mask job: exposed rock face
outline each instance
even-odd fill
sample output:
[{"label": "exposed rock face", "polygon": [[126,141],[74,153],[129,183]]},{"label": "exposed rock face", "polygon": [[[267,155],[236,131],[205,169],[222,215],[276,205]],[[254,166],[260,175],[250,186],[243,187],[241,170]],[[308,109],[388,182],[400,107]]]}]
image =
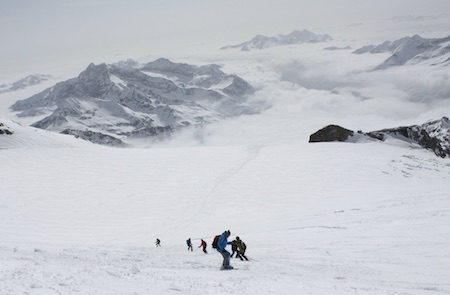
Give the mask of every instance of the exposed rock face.
[{"label": "exposed rock face", "polygon": [[408,63],[417,63],[428,60],[433,60],[433,64],[439,64],[450,65],[450,37],[429,39],[420,37],[418,34],[411,37],[405,37],[392,42],[390,41],[386,41],[379,45],[371,45],[365,46],[354,51],[353,53],[358,54],[370,53],[374,54],[379,53],[391,53],[392,55],[376,68],[376,70],[385,69],[394,66],[399,66]]},{"label": "exposed rock face", "polygon": [[307,30],[301,31],[295,30],[287,35],[279,35],[272,37],[261,35],[256,36],[250,40],[237,45],[232,45],[223,47],[220,49],[224,49],[239,48],[243,51],[258,50],[276,46],[297,44],[306,43],[314,43],[325,42],[333,40],[332,37],[326,34],[324,35],[317,35]]},{"label": "exposed rock face", "polygon": [[106,145],[116,147],[126,147],[127,145],[121,140],[114,137],[97,132],[89,131],[84,131],[67,129],[61,132],[61,134],[64,134],[73,135],[77,138],[81,138],[98,144]]},{"label": "exposed rock face", "polygon": [[10,128],[4,124],[0,122],[0,135],[12,135],[14,132],[10,130]]},{"label": "exposed rock face", "polygon": [[442,119],[426,123],[419,126],[417,125],[406,127],[402,127],[386,129],[365,133],[369,136],[384,141],[387,136],[398,138],[416,143],[426,149],[431,150],[438,156],[444,158],[450,156],[450,122],[447,117],[443,117]]},{"label": "exposed rock face", "polygon": [[346,141],[349,137],[353,135],[354,132],[336,125],[329,125],[324,128],[318,131],[310,136],[309,142],[325,142],[342,141],[340,142]]},{"label": "exposed rock face", "polygon": [[[450,157],[450,120],[446,117],[441,118],[443,119],[427,122],[426,124],[403,127],[392,128],[369,132],[366,133],[358,132],[358,135],[376,140],[384,141],[388,138],[393,138],[404,141],[417,144],[424,148],[432,151],[438,156],[443,158]],[[329,125],[310,136],[310,142],[349,141],[350,137],[354,136],[354,132],[335,125]]]},{"label": "exposed rock face", "polygon": [[10,108],[22,117],[48,115],[44,118],[37,120],[32,126],[48,130],[73,134],[96,143],[116,146],[120,146],[126,138],[155,136],[167,134],[186,126],[196,125],[219,121],[224,118],[245,114],[253,114],[259,111],[246,103],[246,98],[255,92],[253,87],[241,78],[235,75],[224,74],[218,65],[198,66],[172,62],[166,59],[160,59],[141,66],[131,60],[113,65],[102,64],[98,65],[91,64],[78,77],[57,84],[27,99],[15,102]]}]

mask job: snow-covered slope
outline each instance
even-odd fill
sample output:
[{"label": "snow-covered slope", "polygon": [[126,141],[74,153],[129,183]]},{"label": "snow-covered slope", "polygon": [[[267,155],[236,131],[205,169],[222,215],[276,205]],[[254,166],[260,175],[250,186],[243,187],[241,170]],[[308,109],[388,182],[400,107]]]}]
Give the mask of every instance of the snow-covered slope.
[{"label": "snow-covered slope", "polygon": [[[253,144],[142,149],[116,149],[90,144],[66,149],[77,145],[78,139],[6,122],[15,135],[0,135],[0,177],[2,181],[0,199],[0,294],[7,294],[299,294],[446,294],[450,292],[448,283],[450,203],[448,184],[450,180],[450,162],[426,151],[402,145],[375,143],[353,144],[343,143],[323,144],[264,142]],[[202,237],[210,244],[213,237],[227,229],[247,243],[248,262],[232,259],[233,271],[218,271],[223,258],[208,246],[208,255],[197,248]],[[190,237],[194,243],[194,252],[188,252],[184,242]],[[155,248],[155,238],[161,238],[162,248]],[[29,149],[16,148],[27,141]],[[4,136],[17,141],[5,144]]]},{"label": "snow-covered slope", "polygon": [[40,129],[22,125],[16,122],[4,118],[0,118],[0,150],[9,149],[22,149],[51,148],[70,148],[88,146],[92,144],[82,139],[76,138],[70,135],[64,135]]},{"label": "snow-covered slope", "polygon": [[299,31],[295,30],[287,35],[279,35],[270,37],[262,35],[258,35],[253,38],[249,41],[244,42],[236,45],[225,46],[220,49],[227,49],[238,48],[243,51],[258,50],[276,46],[297,44],[308,43],[314,43],[325,42],[333,40],[328,34],[322,35],[318,35],[306,30]]}]

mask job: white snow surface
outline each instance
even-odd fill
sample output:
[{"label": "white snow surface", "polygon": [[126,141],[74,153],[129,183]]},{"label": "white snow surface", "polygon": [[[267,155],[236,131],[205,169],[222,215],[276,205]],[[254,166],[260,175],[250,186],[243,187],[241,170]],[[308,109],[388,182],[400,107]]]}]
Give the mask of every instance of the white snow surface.
[{"label": "white snow surface", "polygon": [[[436,157],[433,153],[404,144],[360,143],[279,143],[275,141],[255,144],[190,146],[118,149],[94,145],[72,137],[18,125],[12,121],[1,119],[15,134],[0,136],[0,294],[328,294],[450,294],[450,251],[450,160]],[[222,257],[210,247],[213,237],[228,229],[232,230],[230,240],[239,235],[247,245],[248,262],[232,258],[233,271],[220,271]],[[204,254],[198,247],[202,238],[208,243],[208,254]],[[190,237],[194,244],[194,252],[188,251],[184,241]],[[161,239],[162,248],[154,245],[156,238]]]}]

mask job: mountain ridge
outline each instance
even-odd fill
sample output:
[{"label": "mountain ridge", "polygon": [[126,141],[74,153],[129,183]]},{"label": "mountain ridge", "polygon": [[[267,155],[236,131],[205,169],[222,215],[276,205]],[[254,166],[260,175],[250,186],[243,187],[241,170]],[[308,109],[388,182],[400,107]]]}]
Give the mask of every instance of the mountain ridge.
[{"label": "mountain ridge", "polygon": [[254,114],[258,110],[247,104],[246,99],[255,92],[253,87],[237,75],[223,73],[218,65],[198,66],[171,62],[167,59],[159,59],[136,68],[127,63],[122,66],[102,64],[96,65],[92,63],[76,77],[57,84],[24,100],[19,100],[9,108],[20,117],[45,117],[33,123],[33,127],[76,135],[99,144],[114,145],[122,145],[124,139],[159,135],[163,136],[183,127],[210,123],[241,114]]},{"label": "mountain ridge", "polygon": [[389,53],[392,55],[374,69],[376,70],[383,70],[391,67],[409,64],[415,64],[431,60],[431,65],[436,65],[440,64],[444,66],[450,65],[450,36],[442,38],[423,38],[417,34],[410,37],[405,37],[392,41],[386,41],[378,45],[369,45],[359,48],[352,52],[355,54],[364,54],[369,53],[373,54],[382,53]]},{"label": "mountain ridge", "polygon": [[7,84],[1,84],[0,87],[0,94],[25,89],[32,86],[40,84],[45,81],[49,80],[53,76],[42,74],[32,74],[34,75],[29,75],[21,79],[11,83]]},{"label": "mountain ridge", "polygon": [[249,51],[257,49],[258,50],[265,49],[271,47],[277,46],[298,44],[305,43],[314,43],[325,42],[333,40],[333,38],[327,34],[323,35],[317,35],[305,29],[301,31],[297,30],[292,31],[290,34],[286,35],[279,34],[279,35],[270,37],[262,35],[257,35],[250,40],[236,45],[230,45],[219,48],[222,50],[237,48],[240,48],[241,51]]},{"label": "mountain ridge", "polygon": [[436,156],[443,158],[450,158],[450,120],[446,117],[442,117],[441,119],[429,121],[420,125],[404,126],[368,132],[359,131],[355,132],[337,125],[329,125],[311,135],[308,142],[331,142],[335,141],[348,142],[360,142],[366,140],[374,140],[385,141],[391,138],[410,143],[416,144],[435,153]]}]

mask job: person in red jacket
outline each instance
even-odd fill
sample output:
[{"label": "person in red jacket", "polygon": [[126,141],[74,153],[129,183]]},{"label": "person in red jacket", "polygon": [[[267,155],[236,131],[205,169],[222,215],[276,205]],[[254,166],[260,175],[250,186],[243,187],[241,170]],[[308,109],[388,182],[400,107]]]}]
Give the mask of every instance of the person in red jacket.
[{"label": "person in red jacket", "polygon": [[202,238],[201,240],[201,245],[197,248],[203,247],[203,249],[202,249],[205,254],[207,254],[207,249],[206,251],[207,244]]}]

